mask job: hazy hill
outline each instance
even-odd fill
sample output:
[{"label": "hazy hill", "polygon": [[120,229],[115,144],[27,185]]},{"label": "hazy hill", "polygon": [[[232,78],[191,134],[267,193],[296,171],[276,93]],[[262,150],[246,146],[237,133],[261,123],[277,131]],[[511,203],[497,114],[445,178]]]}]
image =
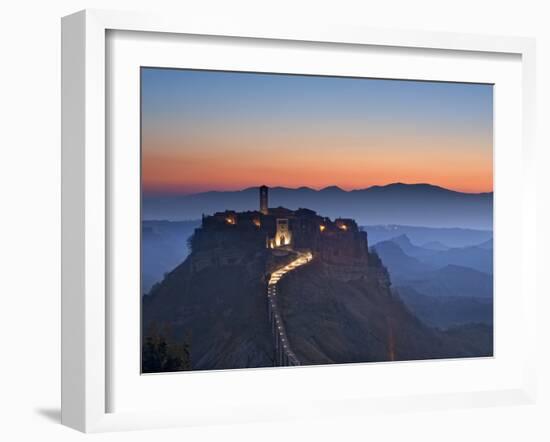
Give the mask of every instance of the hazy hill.
[{"label": "hazy hill", "polygon": [[393,289],[399,297],[421,321],[429,325],[445,329],[447,328],[465,324],[484,324],[491,327],[493,323],[493,304],[492,299],[457,296],[430,296],[422,293],[410,286],[400,286]]},{"label": "hazy hill", "polygon": [[[414,245],[405,237],[399,237],[395,240],[390,240],[381,242],[372,247],[377,252],[389,272],[394,286],[405,285],[412,286],[422,294],[440,296],[466,296],[485,298],[492,297],[493,280],[492,271],[483,271],[475,267],[485,267],[492,270],[492,250],[475,247],[458,248],[441,251],[426,251],[420,247]],[[449,261],[460,261],[459,265]],[[408,252],[406,254],[402,244]],[[417,256],[411,256],[414,252]]]},{"label": "hazy hill", "polygon": [[415,275],[424,274],[436,268],[435,267],[405,253],[401,247],[395,241],[387,240],[379,243],[372,247],[379,255],[389,272],[393,282],[413,277]]},{"label": "hazy hill", "polygon": [[420,259],[427,263],[437,267],[450,266],[468,267],[485,273],[492,274],[493,272],[493,248],[483,248],[475,246],[470,247],[458,248],[454,248],[423,256],[415,255]]},{"label": "hazy hill", "polygon": [[448,228],[427,227],[391,224],[387,225],[367,225],[362,228],[367,231],[369,238],[369,244],[374,245],[379,242],[392,239],[402,235],[406,235],[410,241],[427,249],[446,250],[449,248],[472,246],[492,240],[493,234],[492,230],[483,230],[459,228],[456,227]]},{"label": "hazy hill", "polygon": [[433,248],[429,248],[423,247],[413,244],[409,238],[406,234],[403,234],[391,239],[390,241],[398,245],[404,253],[410,256],[420,259],[430,257],[437,254],[442,251],[446,251],[450,249],[450,247],[444,247],[443,250],[434,250]]},{"label": "hazy hill", "polygon": [[453,265],[449,265],[440,269],[430,271],[410,277],[409,279],[401,278],[396,281],[396,285],[402,286],[407,285],[413,286],[417,290],[426,295],[441,297],[469,297],[491,299],[493,294],[493,279],[491,275],[470,268]]},{"label": "hazy hill", "polygon": [[[457,192],[427,184],[408,184],[397,183],[384,186],[376,186],[359,190],[346,191],[334,186],[318,190],[303,187],[295,189],[276,187],[270,189],[270,207],[283,206],[292,209],[305,207],[332,218],[340,217],[353,218],[360,224],[403,224],[433,227],[459,227],[481,229],[492,229],[492,193],[473,194]],[[189,195],[144,195],[142,209],[143,219],[156,219],[179,220],[199,219],[203,213],[208,214],[228,209],[237,211],[256,210],[258,206],[258,188],[250,188],[238,191],[215,191]]]},{"label": "hazy hill", "polygon": [[421,245],[424,249],[438,251],[448,250],[450,247],[446,245],[439,241],[430,241]]},{"label": "hazy hill", "polygon": [[493,249],[493,238],[492,238],[488,240],[483,242],[483,243],[477,245],[477,247],[484,249]]},{"label": "hazy hill", "polygon": [[172,270],[183,261],[189,252],[187,242],[188,238],[192,235],[194,229],[200,225],[200,221],[168,222],[170,221],[144,221],[142,224],[142,262],[141,285],[142,293],[147,293],[154,284],[162,279],[164,273]]},{"label": "hazy hill", "polygon": [[493,251],[489,242],[485,243],[483,247],[477,246],[447,248],[443,250],[437,250],[429,249],[415,245],[411,241],[406,235],[401,235],[391,239],[380,242],[372,246],[377,250],[388,267],[396,274],[409,274],[436,268],[442,268],[448,266],[453,266],[466,267],[489,274],[493,274]]},{"label": "hazy hill", "polygon": [[[477,247],[455,248],[443,250],[427,250],[422,247],[414,245],[406,236],[401,235],[391,240],[383,241],[373,246],[387,267],[393,284],[393,290],[417,316],[428,324],[445,328],[456,325],[477,322],[491,325],[493,318],[493,289],[492,264],[492,249]],[[486,267],[492,271],[482,272],[474,267]],[[464,265],[449,264],[449,261],[461,261]]]}]

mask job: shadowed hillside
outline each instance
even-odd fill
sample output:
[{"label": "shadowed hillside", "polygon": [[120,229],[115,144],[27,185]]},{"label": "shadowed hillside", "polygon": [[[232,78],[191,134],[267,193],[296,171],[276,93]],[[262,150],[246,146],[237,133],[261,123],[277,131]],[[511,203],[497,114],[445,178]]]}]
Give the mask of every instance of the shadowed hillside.
[{"label": "shadowed hillside", "polygon": [[[492,355],[492,347],[483,342],[465,342],[458,331],[452,336],[429,327],[414,316],[397,296],[393,296],[385,280],[377,278],[377,271],[370,272],[372,277],[353,281],[341,281],[324,268],[324,263],[318,262],[290,274],[282,285],[282,303],[287,329],[291,337],[294,350],[299,357],[311,364],[422,359]],[[488,328],[480,333],[492,335],[492,331]]]},{"label": "shadowed hillside", "polygon": [[166,276],[160,285],[154,288],[149,296],[143,297],[143,311],[144,331],[151,323],[170,324],[174,339],[184,341],[189,344],[193,370],[273,366],[273,353],[269,326],[266,317],[266,308],[263,276],[266,256],[261,251],[257,254],[244,254],[243,258],[250,259],[250,265],[241,264],[235,265],[209,266],[196,273],[192,269],[192,259],[187,260]]}]

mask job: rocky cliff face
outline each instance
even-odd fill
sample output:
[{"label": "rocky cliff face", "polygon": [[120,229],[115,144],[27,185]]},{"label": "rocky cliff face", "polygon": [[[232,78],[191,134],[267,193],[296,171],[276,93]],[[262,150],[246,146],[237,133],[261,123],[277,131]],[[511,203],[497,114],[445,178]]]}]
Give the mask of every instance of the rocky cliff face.
[{"label": "rocky cliff face", "polygon": [[[368,267],[360,278],[349,279],[349,271],[339,275],[340,270],[320,261],[314,262],[290,274],[281,281],[279,294],[283,315],[292,347],[298,358],[306,364],[342,363],[484,356],[493,353],[486,340],[483,345],[464,340],[459,329],[453,335],[428,327],[415,317],[396,296],[392,295],[386,274],[382,268]],[[485,335],[490,329],[479,331]]]},{"label": "rocky cliff face", "polygon": [[[188,342],[190,349],[192,369],[217,369],[273,366],[273,355],[269,325],[266,319],[266,308],[264,270],[267,257],[265,253],[261,252],[254,254],[239,254],[234,250],[228,251],[236,260],[234,265],[214,260],[197,270],[193,252],[186,261],[165,277],[163,282],[151,291],[151,295],[144,297],[143,306],[143,329],[145,335],[152,324],[167,324],[172,332],[171,340]],[[201,259],[205,260],[208,253],[201,250]]]}]

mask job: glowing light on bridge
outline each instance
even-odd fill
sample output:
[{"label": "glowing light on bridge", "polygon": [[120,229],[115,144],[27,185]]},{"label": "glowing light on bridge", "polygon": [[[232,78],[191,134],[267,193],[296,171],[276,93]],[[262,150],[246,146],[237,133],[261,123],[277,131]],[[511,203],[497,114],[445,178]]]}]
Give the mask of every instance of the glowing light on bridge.
[{"label": "glowing light on bridge", "polygon": [[[270,317],[272,321],[274,320],[272,332],[275,338],[279,338],[281,347],[284,349],[280,357],[280,363],[284,365],[300,365],[300,363],[290,348],[286,334],[278,312],[277,305],[275,302],[276,289],[276,285],[281,278],[287,273],[298,267],[308,263],[313,259],[312,253],[308,251],[309,252],[297,252],[298,257],[295,260],[280,268],[271,274],[268,283],[268,291],[267,291],[271,306]],[[274,344],[278,347],[279,344]]]}]

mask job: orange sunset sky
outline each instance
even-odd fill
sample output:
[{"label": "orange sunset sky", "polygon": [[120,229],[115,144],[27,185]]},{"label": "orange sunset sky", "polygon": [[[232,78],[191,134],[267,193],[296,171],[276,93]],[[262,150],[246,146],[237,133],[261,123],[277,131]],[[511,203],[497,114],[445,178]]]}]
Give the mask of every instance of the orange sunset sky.
[{"label": "orange sunset sky", "polygon": [[428,183],[463,192],[491,192],[493,188],[492,109],[493,91],[490,85],[241,73],[142,68],[142,183],[144,192],[189,194],[212,190],[235,190],[259,185],[321,188],[333,185],[349,190],[396,182],[413,183]]}]

